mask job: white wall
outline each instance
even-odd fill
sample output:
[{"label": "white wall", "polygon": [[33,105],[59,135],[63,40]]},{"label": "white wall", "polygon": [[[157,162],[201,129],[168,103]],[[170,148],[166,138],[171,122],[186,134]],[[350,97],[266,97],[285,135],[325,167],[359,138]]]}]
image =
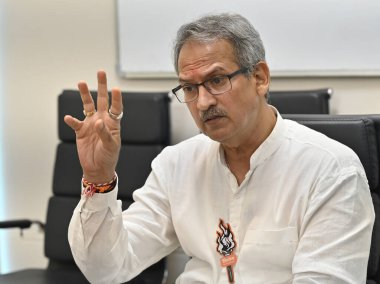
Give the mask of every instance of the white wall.
[{"label": "white wall", "polygon": [[[0,0],[3,5],[3,13],[4,33],[0,34],[3,45],[3,71],[1,95],[4,131],[2,135],[5,176],[3,178],[6,186],[0,193],[5,202],[4,214],[1,218],[28,218],[45,220],[48,198],[51,194],[52,174],[57,141],[57,96],[64,88],[76,88],[76,83],[80,80],[87,80],[91,87],[96,87],[96,71],[101,68],[108,72],[110,86],[120,86],[123,90],[166,91],[176,85],[176,80],[126,80],[118,77],[116,73],[116,36],[115,1],[111,0]],[[272,89],[300,89],[330,87],[335,91],[331,101],[332,113],[380,113],[380,78],[305,78],[301,79],[273,78]],[[1,273],[26,267],[43,267],[47,263],[43,255],[43,235],[34,228],[21,238],[17,230],[2,232],[1,248],[8,247],[10,252],[0,260]],[[184,106],[174,102],[172,108],[174,138],[176,142],[196,132],[196,131]]]}]

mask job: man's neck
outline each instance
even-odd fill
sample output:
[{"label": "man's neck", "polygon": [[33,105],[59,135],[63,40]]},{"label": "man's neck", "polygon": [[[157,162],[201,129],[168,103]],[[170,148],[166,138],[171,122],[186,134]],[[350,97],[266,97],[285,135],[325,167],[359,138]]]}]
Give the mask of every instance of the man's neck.
[{"label": "man's neck", "polygon": [[276,114],[274,109],[268,105],[268,108],[266,109],[262,119],[262,123],[258,123],[259,127],[250,133],[245,140],[235,144],[229,143],[221,143],[224,153],[226,163],[230,170],[235,176],[239,185],[242,183],[246,175],[250,168],[250,159],[253,154],[258,148],[266,139],[272,131],[276,123]]}]

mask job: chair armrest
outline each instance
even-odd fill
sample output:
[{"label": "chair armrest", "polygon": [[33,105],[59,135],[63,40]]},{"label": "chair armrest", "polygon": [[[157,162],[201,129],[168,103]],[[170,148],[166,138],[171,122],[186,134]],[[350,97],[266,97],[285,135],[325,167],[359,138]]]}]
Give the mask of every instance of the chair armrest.
[{"label": "chair armrest", "polygon": [[32,224],[36,224],[38,225],[40,230],[43,231],[44,231],[45,226],[42,222],[34,220],[22,219],[18,219],[16,220],[1,221],[0,224],[0,229],[15,228],[25,229],[30,228]]}]

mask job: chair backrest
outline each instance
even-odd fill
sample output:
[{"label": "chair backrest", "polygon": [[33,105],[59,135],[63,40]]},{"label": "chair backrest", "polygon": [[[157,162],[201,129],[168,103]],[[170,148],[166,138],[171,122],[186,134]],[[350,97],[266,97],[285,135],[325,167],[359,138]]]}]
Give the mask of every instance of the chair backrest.
[{"label": "chair backrest", "polygon": [[[170,136],[169,99],[167,93],[127,93],[122,93],[124,109],[124,116],[121,121],[121,135],[122,145],[117,170],[119,178],[119,194],[118,198],[122,200],[125,209],[132,201],[132,192],[143,185],[150,171],[150,165],[152,160],[163,148],[169,144]],[[45,254],[49,259],[49,263],[54,265],[74,263],[67,237],[67,229],[74,209],[80,198],[82,172],[79,162],[75,141],[75,133],[63,121],[64,115],[68,114],[83,120],[82,102],[78,91],[66,90],[58,97],[58,118],[60,143],[57,148],[53,180],[53,195],[49,200],[46,224],[45,245]],[[95,101],[97,92],[92,92]],[[160,264],[160,269],[164,269],[164,264]]]},{"label": "chair backrest", "polygon": [[276,107],[280,113],[287,114],[329,114],[329,100],[332,94],[332,89],[328,88],[324,89],[304,90],[272,91],[269,92],[269,103]]},{"label": "chair backrest", "polygon": [[373,230],[370,255],[367,272],[368,283],[380,283],[380,271],[379,267],[380,247],[380,221],[378,217],[380,213],[380,156],[380,115],[284,115],[284,118],[292,119],[315,130],[323,133],[331,138],[336,140],[346,145],[355,151],[362,163],[366,173],[370,189],[375,211],[376,218]]}]

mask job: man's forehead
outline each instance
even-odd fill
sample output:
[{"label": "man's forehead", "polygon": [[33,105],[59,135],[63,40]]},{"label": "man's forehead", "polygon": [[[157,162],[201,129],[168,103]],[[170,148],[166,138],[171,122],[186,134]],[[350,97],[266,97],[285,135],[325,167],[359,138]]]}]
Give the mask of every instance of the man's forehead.
[{"label": "man's forehead", "polygon": [[217,41],[203,43],[191,41],[185,44],[184,45],[179,55],[178,65],[179,73],[179,79],[183,81],[184,80],[192,79],[198,76],[202,77],[209,76],[217,72],[227,72],[231,68],[237,66],[232,46],[227,40],[219,40]]},{"label": "man's forehead", "polygon": [[217,63],[211,65],[206,68],[203,68],[199,70],[194,70],[180,71],[179,76],[179,81],[189,81],[193,80],[195,76],[206,78],[211,76],[215,74],[218,74],[228,72],[227,68]]},{"label": "man's forehead", "polygon": [[206,64],[210,61],[235,60],[234,50],[230,42],[226,40],[217,40],[215,41],[205,42],[189,41],[184,44],[181,49],[179,54],[178,61],[178,65],[179,69],[183,69],[187,66],[191,67],[194,66]]}]

